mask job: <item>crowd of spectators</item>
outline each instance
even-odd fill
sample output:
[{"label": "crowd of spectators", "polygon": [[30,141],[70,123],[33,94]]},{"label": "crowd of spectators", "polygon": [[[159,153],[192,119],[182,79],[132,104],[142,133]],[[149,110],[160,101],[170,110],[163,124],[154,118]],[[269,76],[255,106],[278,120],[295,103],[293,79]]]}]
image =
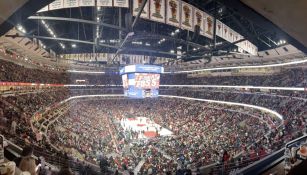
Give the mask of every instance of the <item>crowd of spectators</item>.
[{"label": "crowd of spectators", "polygon": [[[176,171],[181,168],[196,168],[218,162],[228,161],[243,151],[249,152],[256,152],[258,155],[271,152],[273,148],[270,146],[266,146],[268,142],[264,137],[271,129],[275,128],[281,124],[281,120],[274,118],[267,114],[263,114],[257,111],[222,105],[214,105],[203,102],[189,101],[162,98],[157,100],[138,100],[116,99],[86,101],[82,101],[70,104],[70,109],[60,118],[53,125],[48,133],[52,142],[53,143],[68,153],[89,161],[97,162],[101,156],[108,157],[109,163],[113,169],[118,169],[123,170],[122,167],[127,167],[132,172],[143,159],[144,163],[139,170],[139,174],[145,174],[149,172],[156,174]],[[170,137],[161,137],[148,141],[141,141],[135,138],[128,137],[132,131],[124,131],[120,124],[120,120],[132,116],[145,116],[156,122],[162,126],[171,130],[174,134]],[[223,160],[223,155],[226,150],[228,157]],[[258,142],[266,140],[266,144],[259,145]],[[128,146],[130,151],[125,151]]]},{"label": "crowd of spectators", "polygon": [[77,84],[76,80],[86,80],[90,84],[117,85],[121,84],[121,76],[114,74],[103,74],[105,75],[97,74],[91,74],[69,73],[70,72],[44,70],[40,69],[28,68],[11,62],[5,61],[0,59],[0,81],[5,82],[16,82],[37,83],[60,84]]},{"label": "crowd of spectators", "polygon": [[[266,86],[289,87],[307,87],[307,70],[302,68],[293,68],[291,69],[284,69],[281,73],[272,75],[258,76],[222,76],[191,78],[187,77],[187,74],[161,74],[161,84],[174,85],[182,84],[214,85],[243,85]],[[28,68],[9,62],[0,59],[0,80],[4,82],[21,82],[38,83],[61,84],[76,84],[76,80],[86,80],[86,84],[109,85],[121,85],[122,83],[121,76],[116,73],[96,74],[88,74],[74,73],[62,71],[53,71],[37,69],[32,69]]]},{"label": "crowd of spectators", "polygon": [[191,78],[187,77],[187,74],[166,74],[161,76],[161,84],[174,85],[172,84],[179,85],[184,85],[182,84],[189,85],[193,84],[202,85],[241,85],[266,86],[289,87],[307,87],[307,69],[299,68],[294,68],[292,69],[284,69],[281,73],[272,75],[250,76],[210,76]]},{"label": "crowd of spectators", "polygon": [[[100,88],[89,90],[76,87],[73,89],[59,88],[25,94],[16,94],[0,96],[0,133],[13,142],[34,147],[34,154],[65,157],[76,158],[97,164],[105,158],[107,161],[106,166],[110,166],[114,170],[126,171],[138,169],[140,174],[152,174],[172,172],[184,169],[198,168],[213,163],[219,163],[234,162],[236,156],[240,155],[240,161],[248,159],[254,160],[278,149],[287,142],[301,135],[306,132],[307,112],[307,107],[306,93],[274,92],[249,92],[229,90],[197,89],[192,90],[187,88],[176,89],[172,88],[159,90],[161,94],[185,96],[234,102],[238,102],[266,107],[276,111],[284,117],[283,122],[267,114],[256,111],[222,105],[214,105],[201,102],[159,98],[142,100],[113,99],[94,101],[87,101],[69,104],[69,108],[62,117],[50,126],[48,133],[48,138],[43,137],[40,139],[31,124],[30,120],[35,113],[63,100],[73,95],[109,93],[122,93],[122,89]],[[188,78],[184,75],[161,75],[161,84],[205,84],[228,85],[285,86],[306,87],[307,71],[298,67],[297,69],[288,69],[280,74],[267,76],[243,76]],[[121,84],[121,79],[119,75],[90,75],[47,71],[26,68],[0,59],[0,81],[11,82],[61,83],[66,84],[73,83],[78,79],[87,79],[89,84]],[[170,137],[161,137],[147,141],[141,141],[137,139],[136,133],[129,131],[124,131],[119,121],[132,115],[147,117],[175,133]],[[60,150],[53,148],[48,139]]]}]

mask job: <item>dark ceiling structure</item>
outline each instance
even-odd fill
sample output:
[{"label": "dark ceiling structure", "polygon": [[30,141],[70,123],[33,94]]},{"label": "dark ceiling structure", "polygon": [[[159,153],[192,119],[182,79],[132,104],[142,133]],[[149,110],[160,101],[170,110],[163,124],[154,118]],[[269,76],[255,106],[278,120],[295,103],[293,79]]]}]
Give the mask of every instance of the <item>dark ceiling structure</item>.
[{"label": "dark ceiling structure", "polygon": [[[99,53],[103,52],[112,53],[118,53],[141,54],[152,56],[162,56],[170,58],[177,58],[177,49],[182,50],[184,61],[206,58],[215,55],[219,55],[235,51],[234,43],[230,43],[216,36],[213,40],[172,26],[135,17],[128,18],[131,13],[131,9],[121,8],[103,8],[89,7],[62,9],[38,13],[34,13],[38,10],[53,1],[51,0],[29,0],[5,22],[0,25],[0,35],[4,33],[14,25],[20,24],[25,28],[27,32],[25,36],[42,40],[47,47],[59,54],[72,53]],[[280,46],[279,41],[284,40],[306,53],[306,49],[304,41],[299,42],[297,35],[295,38],[284,31],[266,18],[251,8],[247,4],[253,4],[249,0],[184,0],[187,2],[212,15],[242,35],[248,40],[258,47],[258,51],[272,49]],[[50,31],[44,27],[44,23],[48,24],[54,36],[50,36]],[[133,22],[133,30],[130,29]],[[130,33],[130,37],[126,36]]]}]

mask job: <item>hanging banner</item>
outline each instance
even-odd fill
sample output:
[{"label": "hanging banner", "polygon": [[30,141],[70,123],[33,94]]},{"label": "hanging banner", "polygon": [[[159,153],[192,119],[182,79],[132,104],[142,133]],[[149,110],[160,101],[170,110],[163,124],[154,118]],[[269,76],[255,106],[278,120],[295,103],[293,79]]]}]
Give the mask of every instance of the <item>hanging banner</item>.
[{"label": "hanging banner", "polygon": [[204,24],[204,19],[203,12],[200,10],[196,8],[194,8],[194,16],[193,14],[194,18],[194,26],[199,26],[200,28],[200,34],[203,35],[204,35],[205,31],[204,32],[204,27],[203,22]]},{"label": "hanging banner", "polygon": [[[133,0],[133,15],[136,16],[137,16],[138,13],[141,7],[143,0]],[[147,1],[141,14],[141,17],[147,19],[149,19],[149,4],[148,2],[150,1]]]},{"label": "hanging banner", "polygon": [[151,0],[150,3],[150,19],[154,21],[165,23],[165,9],[166,11],[165,4],[165,0]]},{"label": "hanging banner", "polygon": [[226,40],[227,41],[228,41],[229,29],[229,27],[227,25],[223,24],[223,34],[222,38]]},{"label": "hanging banner", "polygon": [[181,10],[180,4],[181,6],[180,1],[176,0],[166,0],[166,23],[173,26],[178,27],[180,27],[180,8]]},{"label": "hanging banner", "polygon": [[234,40],[234,31],[231,29],[229,29],[228,40],[228,41],[232,43]]},{"label": "hanging banner", "polygon": [[237,32],[233,31],[233,36],[234,34],[233,41],[234,42],[235,42],[239,40],[239,34]]},{"label": "hanging banner", "polygon": [[194,27],[193,26],[193,20],[192,16],[193,12],[193,6],[189,5],[188,3],[182,2],[181,9],[181,28],[188,30],[193,31]]},{"label": "hanging banner", "polygon": [[[236,41],[243,39],[243,37],[239,34],[237,34],[236,38],[238,39]],[[237,46],[241,48],[242,50],[242,46],[243,40],[242,42],[235,44]]]},{"label": "hanging banner", "polygon": [[48,5],[44,7],[38,11],[38,13],[48,11],[49,9]]},{"label": "hanging banner", "polygon": [[113,1],[111,0],[97,0],[97,6],[100,7],[112,7],[113,5]]},{"label": "hanging banner", "polygon": [[80,7],[87,6],[95,6],[95,0],[79,0],[79,5]]},{"label": "hanging banner", "polygon": [[205,27],[205,36],[207,36],[207,37],[212,39],[213,37],[213,30],[214,24],[213,17],[204,12],[205,23],[203,24],[205,24],[204,29]]},{"label": "hanging banner", "polygon": [[128,8],[129,6],[129,0],[114,0],[114,7],[119,7]]},{"label": "hanging banner", "polygon": [[216,35],[222,38],[223,34],[223,25],[221,21],[217,20],[216,21]]},{"label": "hanging banner", "polygon": [[54,10],[64,8],[63,4],[63,0],[57,0],[53,1],[50,5],[49,3],[49,10]]},{"label": "hanging banner", "polygon": [[78,0],[64,0],[64,8],[74,8],[79,7],[78,1],[79,2]]}]

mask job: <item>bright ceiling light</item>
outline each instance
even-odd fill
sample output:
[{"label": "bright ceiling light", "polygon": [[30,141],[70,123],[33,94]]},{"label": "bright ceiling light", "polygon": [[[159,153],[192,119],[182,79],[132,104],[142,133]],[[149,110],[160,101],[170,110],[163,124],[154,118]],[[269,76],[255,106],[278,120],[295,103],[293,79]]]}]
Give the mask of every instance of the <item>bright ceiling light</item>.
[{"label": "bright ceiling light", "polygon": [[76,48],[77,47],[76,44],[72,44],[72,46],[71,44],[72,48]]}]

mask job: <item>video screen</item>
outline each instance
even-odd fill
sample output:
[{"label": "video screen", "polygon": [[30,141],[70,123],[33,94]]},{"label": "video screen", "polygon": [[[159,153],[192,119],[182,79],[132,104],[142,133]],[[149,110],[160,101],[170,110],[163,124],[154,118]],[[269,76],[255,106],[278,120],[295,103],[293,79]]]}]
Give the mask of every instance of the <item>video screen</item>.
[{"label": "video screen", "polygon": [[128,78],[127,74],[125,74],[123,75],[122,76],[123,88],[126,89],[128,89]]},{"label": "video screen", "polygon": [[159,96],[160,74],[164,71],[163,67],[154,65],[130,65],[124,67],[120,69],[120,73],[122,76],[122,80],[124,91],[125,96],[133,98],[146,98],[157,97]]},{"label": "video screen", "polygon": [[159,87],[160,78],[160,74],[156,74],[140,73],[135,73],[135,87],[141,89],[158,89]]},{"label": "video screen", "polygon": [[158,97],[159,93],[158,93],[160,81],[160,74],[148,73],[131,73],[127,74],[123,74],[122,77],[124,92],[125,96],[131,97],[134,98],[143,98]]}]

